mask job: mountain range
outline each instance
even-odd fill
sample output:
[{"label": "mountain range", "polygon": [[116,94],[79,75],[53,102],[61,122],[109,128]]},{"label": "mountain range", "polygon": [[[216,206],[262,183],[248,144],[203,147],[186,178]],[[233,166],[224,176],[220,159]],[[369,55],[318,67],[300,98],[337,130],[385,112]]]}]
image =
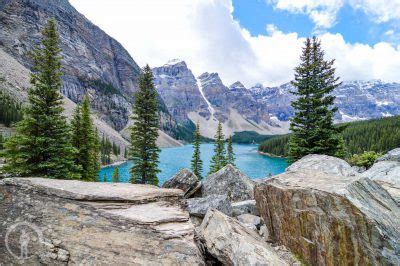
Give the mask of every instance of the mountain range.
[{"label": "mountain range", "polygon": [[[100,132],[118,141],[121,145],[127,145],[121,136],[128,137],[128,127],[133,122],[129,120],[135,92],[138,88],[138,79],[141,69],[132,57],[118,41],[114,39],[79,13],[67,0],[2,0],[0,4],[0,55],[4,61],[0,73],[6,80],[1,89],[7,91],[20,101],[24,101],[28,87],[27,81],[22,85],[18,83],[22,77],[16,78],[13,69],[25,69],[18,74],[24,75],[23,79],[28,79],[32,63],[29,54],[39,42],[40,32],[49,18],[53,17],[58,21],[63,59],[63,81],[62,92],[69,104],[67,108],[72,108],[81,101],[85,94],[89,95]],[[290,103],[295,97],[289,92],[295,88],[289,83],[275,87],[266,87],[260,84],[247,88],[239,81],[227,86],[222,81],[218,73],[204,73],[197,77],[183,60],[172,60],[162,66],[153,68],[154,82],[159,95],[160,133],[159,146],[172,146],[180,144],[174,138],[186,141],[190,140],[196,122],[200,123],[202,136],[213,138],[218,121],[223,123],[224,134],[229,135],[242,131],[252,131],[267,135],[288,133],[289,119],[294,113]],[[400,84],[375,80],[371,81],[345,81],[334,93],[339,111],[335,118],[337,122],[343,122],[396,115],[400,114]]]}]

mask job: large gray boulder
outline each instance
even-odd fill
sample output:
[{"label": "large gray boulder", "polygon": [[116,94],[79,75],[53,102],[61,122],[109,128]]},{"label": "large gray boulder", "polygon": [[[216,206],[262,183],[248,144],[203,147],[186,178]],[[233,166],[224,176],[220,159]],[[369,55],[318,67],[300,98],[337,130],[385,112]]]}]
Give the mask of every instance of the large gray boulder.
[{"label": "large gray boulder", "polygon": [[374,180],[383,186],[392,196],[398,203],[400,206],[400,148],[391,151],[376,160],[376,161],[371,168],[361,174],[361,176],[370,178],[370,179]]},{"label": "large gray boulder", "polygon": [[381,157],[376,160],[376,162],[387,161],[395,161],[400,162],[400,148],[397,148],[390,151]]},{"label": "large gray boulder", "polygon": [[211,195],[226,195],[233,202],[254,199],[254,182],[236,168],[229,164],[217,172],[208,176],[202,183],[202,195],[205,197]]},{"label": "large gray boulder", "polygon": [[328,174],[338,175],[345,176],[354,176],[359,173],[353,168],[345,161],[341,159],[335,157],[324,155],[311,154],[302,158],[291,165],[285,170],[287,171],[310,170],[314,170],[324,172]]},{"label": "large gray boulder", "polygon": [[209,210],[206,215],[201,225],[197,230],[199,241],[205,250],[224,265],[290,265],[296,262],[288,252],[283,252],[277,251],[260,237],[255,231],[248,228],[236,220],[227,216],[216,210]]},{"label": "large gray boulder", "polygon": [[229,216],[233,215],[232,214],[232,208],[231,203],[229,199],[226,195],[209,195],[209,196],[202,198],[195,198],[187,199],[186,202],[189,213],[191,215],[203,218],[209,209],[215,209]]},{"label": "large gray boulder", "polygon": [[[0,235],[7,236],[7,246],[0,245],[0,260],[5,266],[22,263],[33,265],[45,264],[50,265],[177,265],[204,265],[203,257],[194,240],[194,227],[189,218],[189,213],[179,204],[183,197],[183,191],[175,189],[162,189],[149,185],[137,185],[117,183],[102,183],[34,178],[15,178],[0,180]],[[23,228],[27,231],[32,242],[36,238],[35,245],[29,244],[29,258],[23,261],[18,259],[20,248],[19,236]],[[7,250],[13,251],[14,255]]]},{"label": "large gray boulder", "polygon": [[400,265],[400,208],[389,194],[377,183],[367,178],[356,179],[352,176],[345,176],[331,175],[314,170],[301,170],[303,171],[287,172],[255,186],[255,197],[261,216],[266,223],[271,240],[287,247],[300,258],[311,265]]},{"label": "large gray boulder", "polygon": [[201,184],[198,179],[198,177],[189,170],[185,168],[183,169],[182,169],[170,179],[165,182],[162,187],[165,188],[172,188],[181,189],[184,193],[184,197],[187,198],[193,195],[196,191],[200,189],[201,185]]}]

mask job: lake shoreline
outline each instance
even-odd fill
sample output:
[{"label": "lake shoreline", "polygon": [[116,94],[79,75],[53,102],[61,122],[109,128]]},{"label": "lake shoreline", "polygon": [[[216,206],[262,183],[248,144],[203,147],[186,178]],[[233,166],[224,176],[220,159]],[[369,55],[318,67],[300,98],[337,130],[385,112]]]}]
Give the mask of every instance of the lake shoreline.
[{"label": "lake shoreline", "polygon": [[101,166],[101,169],[106,168],[119,166],[129,161],[127,160],[120,160],[122,161],[117,161],[113,163]]},{"label": "lake shoreline", "polygon": [[276,155],[265,152],[264,152],[257,150],[257,153],[261,155],[267,156],[275,158],[278,158],[287,159],[287,157],[281,156]]},{"label": "lake shoreline", "polygon": [[[269,176],[269,172],[273,175],[282,173],[288,165],[287,160],[281,158],[269,156],[265,156],[257,153],[257,145],[241,144],[233,144],[236,159],[235,162],[237,168],[251,179],[263,178]],[[193,152],[193,148],[191,144],[180,147],[161,149],[158,167],[161,172],[157,175],[160,186],[183,168],[190,168],[191,164],[191,159]],[[129,182],[130,176],[130,170],[133,165],[133,162],[124,160],[102,167],[99,173],[102,181],[105,175],[107,180],[110,180],[113,174],[115,168],[119,168],[120,182]],[[202,144],[200,147],[203,163],[203,170],[202,174],[206,177],[209,170],[212,157],[214,154],[214,144]]]}]

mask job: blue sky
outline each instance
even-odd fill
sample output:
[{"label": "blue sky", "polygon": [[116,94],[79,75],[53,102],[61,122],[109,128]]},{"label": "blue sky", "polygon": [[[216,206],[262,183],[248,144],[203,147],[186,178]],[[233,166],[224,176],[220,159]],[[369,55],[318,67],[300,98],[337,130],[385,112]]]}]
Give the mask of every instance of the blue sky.
[{"label": "blue sky", "polygon": [[387,82],[400,82],[400,0],[167,0],[96,0],[96,8],[93,8],[93,0],[70,0],[75,8],[121,43],[140,66],[148,64],[155,67],[165,64],[168,60],[177,58],[185,61],[194,74],[198,76],[205,72],[217,72],[227,86],[238,80],[248,87],[260,82],[266,86],[280,85],[293,79],[294,69],[299,63],[299,56],[306,37],[316,35],[321,41],[327,59],[336,59],[335,66],[340,80],[363,80],[380,79]]},{"label": "blue sky", "polygon": [[[241,26],[247,29],[254,35],[265,34],[267,24],[272,24],[285,33],[292,32],[297,32],[300,37],[306,37],[315,34],[316,30],[314,22],[305,14],[294,13],[289,11],[276,8],[273,3],[263,0],[233,0],[234,9],[233,14],[234,19],[238,20]],[[367,14],[360,10],[352,8],[349,4],[345,4],[338,12],[334,26],[328,29],[324,29],[323,32],[338,33],[342,34],[344,39],[350,43],[363,43],[373,45],[382,41],[388,41],[398,45],[397,40],[390,39],[385,33],[391,30],[398,31],[398,21],[394,21],[377,23]]]}]

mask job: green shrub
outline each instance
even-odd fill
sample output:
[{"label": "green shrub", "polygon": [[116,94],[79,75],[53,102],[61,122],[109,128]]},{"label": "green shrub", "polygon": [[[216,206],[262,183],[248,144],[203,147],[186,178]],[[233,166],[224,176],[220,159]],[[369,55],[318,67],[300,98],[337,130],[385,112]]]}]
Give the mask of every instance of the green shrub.
[{"label": "green shrub", "polygon": [[374,151],[366,151],[366,152],[359,154],[355,154],[351,157],[348,160],[349,164],[353,166],[365,167],[368,168],[372,166],[376,159],[382,156],[382,154],[381,153],[377,153]]}]

